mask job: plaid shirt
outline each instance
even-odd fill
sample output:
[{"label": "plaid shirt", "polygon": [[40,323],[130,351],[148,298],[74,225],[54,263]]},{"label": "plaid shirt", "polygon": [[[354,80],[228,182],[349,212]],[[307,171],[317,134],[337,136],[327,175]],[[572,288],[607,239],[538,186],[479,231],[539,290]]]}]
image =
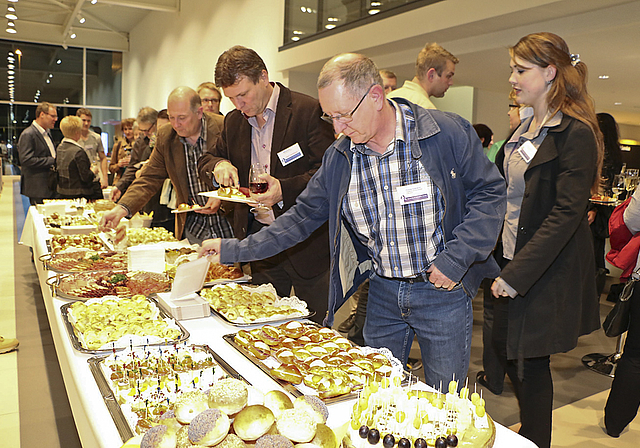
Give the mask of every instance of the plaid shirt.
[{"label": "plaid shirt", "polygon": [[[420,162],[412,157],[410,147],[415,140],[415,122],[411,109],[391,101],[396,110],[396,130],[394,139],[382,156],[363,145],[350,144],[354,154],[349,189],[344,198],[343,207],[344,217],[356,231],[362,242],[367,245],[373,261],[376,273],[384,277],[399,278],[415,277],[425,272],[433,260],[445,248],[442,226],[444,203],[442,195]],[[402,205],[396,187],[424,183],[434,199]]]},{"label": "plaid shirt", "polygon": [[[202,120],[200,136],[194,145],[190,144],[186,138],[180,137],[182,143],[185,151],[186,160],[187,176],[189,191],[188,203],[195,203],[201,206],[206,205],[207,198],[198,194],[201,192],[205,192],[209,190],[206,186],[199,178],[197,170],[197,161],[203,154],[206,143],[207,135],[206,122],[204,116]],[[185,228],[193,235],[198,238],[205,238],[209,237],[216,238],[233,238],[233,233],[232,228],[224,216],[219,213],[212,214],[188,213]]]}]

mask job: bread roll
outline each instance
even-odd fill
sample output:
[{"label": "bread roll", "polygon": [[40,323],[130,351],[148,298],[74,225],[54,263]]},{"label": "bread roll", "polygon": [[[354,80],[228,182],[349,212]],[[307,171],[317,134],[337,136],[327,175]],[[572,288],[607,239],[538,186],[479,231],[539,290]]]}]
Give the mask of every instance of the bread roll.
[{"label": "bread roll", "polygon": [[279,433],[296,443],[305,443],[311,441],[315,435],[317,423],[315,421],[313,417],[303,410],[294,408],[283,411],[276,423]]},{"label": "bread roll", "polygon": [[276,419],[278,419],[282,412],[287,409],[291,409],[294,407],[292,402],[288,395],[281,391],[277,390],[270,390],[264,397],[264,405],[270,409],[273,413]]},{"label": "bread roll", "polygon": [[158,425],[148,430],[144,435],[139,446],[142,448],[174,448],[176,445],[176,433],[168,430],[167,425]]},{"label": "bread roll", "polygon": [[189,440],[193,443],[209,446],[216,445],[224,439],[228,433],[230,426],[230,421],[227,415],[218,409],[208,409],[196,416],[192,421],[188,430]]},{"label": "bread roll", "polygon": [[194,391],[190,392],[187,392],[178,397],[175,402],[174,407],[175,416],[180,423],[185,424],[189,424],[195,417],[195,416],[208,409],[209,409],[208,400],[207,396],[202,391]]},{"label": "bread roll", "polygon": [[246,407],[236,415],[233,423],[233,427],[237,435],[246,441],[252,441],[257,439],[268,432],[275,420],[273,412],[265,406],[261,405],[253,405]]},{"label": "bread roll", "polygon": [[208,404],[210,408],[217,408],[229,415],[233,415],[240,411],[247,405],[248,395],[248,391],[244,382],[234,378],[225,378],[214,383],[208,392]]},{"label": "bread roll", "polygon": [[293,443],[287,438],[281,435],[266,434],[261,437],[256,441],[255,448],[294,448]]},{"label": "bread roll", "polygon": [[234,434],[229,434],[218,444],[213,448],[246,448],[247,445],[245,443],[240,437]]},{"label": "bread roll", "polygon": [[296,398],[293,404],[295,409],[300,409],[312,415],[316,423],[326,423],[329,415],[328,409],[324,402],[316,396],[309,395],[305,395]]}]

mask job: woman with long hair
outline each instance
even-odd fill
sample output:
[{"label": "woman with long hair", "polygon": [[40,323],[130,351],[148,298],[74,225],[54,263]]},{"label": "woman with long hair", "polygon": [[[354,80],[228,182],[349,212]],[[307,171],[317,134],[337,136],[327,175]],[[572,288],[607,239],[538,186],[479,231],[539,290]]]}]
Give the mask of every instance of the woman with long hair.
[{"label": "woman with long hair", "polygon": [[520,409],[521,427],[519,432],[542,448],[549,447],[551,442],[553,386],[549,362],[551,354],[568,351],[576,346],[578,337],[600,328],[599,308],[595,282],[592,240],[587,218],[590,193],[598,190],[603,151],[602,139],[593,104],[586,87],[587,68],[577,55],[573,55],[563,39],[553,33],[535,33],[524,37],[510,50],[511,82],[518,103],[532,107],[533,115],[524,119],[496,156],[496,163],[507,181],[507,209],[498,256],[502,271],[491,287],[496,300],[493,340],[497,352],[514,386]]}]

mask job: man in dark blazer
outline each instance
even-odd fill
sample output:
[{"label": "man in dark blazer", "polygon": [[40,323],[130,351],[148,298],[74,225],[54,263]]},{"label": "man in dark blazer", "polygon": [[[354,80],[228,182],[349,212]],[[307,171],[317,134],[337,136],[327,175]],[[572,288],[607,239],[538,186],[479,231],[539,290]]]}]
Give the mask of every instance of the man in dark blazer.
[{"label": "man in dark blazer", "polygon": [[[267,225],[291,207],[321,164],[323,154],[334,140],[333,130],[329,124],[320,119],[322,112],[316,99],[290,90],[278,83],[270,83],[266,66],[256,51],[236,45],[221,55],[215,67],[215,82],[237,108],[225,116],[223,131],[215,147],[203,155],[199,162],[200,177],[204,180],[207,176],[220,185],[248,187],[249,167],[257,162],[266,169],[267,191],[253,198],[271,207],[271,212],[254,215],[246,204],[236,204],[233,208],[234,235],[241,239]],[[316,313],[314,320],[321,323],[327,312],[329,259],[328,229],[326,223],[307,240],[274,257],[251,263],[253,282],[257,284],[272,283],[280,296],[289,296],[292,285],[299,299],[305,300]]]},{"label": "man in dark blazer", "polygon": [[47,102],[43,102],[36,107],[36,116],[31,125],[21,133],[18,143],[18,150],[21,169],[21,194],[30,198],[31,205],[35,205],[55,196],[55,192],[49,189],[48,182],[50,170],[55,163],[55,147],[49,131],[53,128],[58,118],[56,107]]}]

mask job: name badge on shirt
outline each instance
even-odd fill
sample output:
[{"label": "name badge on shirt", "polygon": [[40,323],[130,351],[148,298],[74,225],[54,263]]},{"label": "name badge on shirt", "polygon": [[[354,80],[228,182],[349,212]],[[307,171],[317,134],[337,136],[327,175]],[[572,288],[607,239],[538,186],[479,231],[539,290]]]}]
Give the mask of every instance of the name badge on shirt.
[{"label": "name badge on shirt", "polygon": [[530,141],[526,141],[525,143],[520,146],[517,150],[523,160],[524,160],[528,165],[537,152],[536,148]]},{"label": "name badge on shirt", "polygon": [[405,205],[420,202],[431,200],[431,190],[426,182],[423,182],[415,184],[397,187],[397,194],[399,195],[400,205]]},{"label": "name badge on shirt", "polygon": [[282,165],[285,166],[303,157],[303,153],[298,143],[295,144],[277,153],[277,155],[280,160]]}]

